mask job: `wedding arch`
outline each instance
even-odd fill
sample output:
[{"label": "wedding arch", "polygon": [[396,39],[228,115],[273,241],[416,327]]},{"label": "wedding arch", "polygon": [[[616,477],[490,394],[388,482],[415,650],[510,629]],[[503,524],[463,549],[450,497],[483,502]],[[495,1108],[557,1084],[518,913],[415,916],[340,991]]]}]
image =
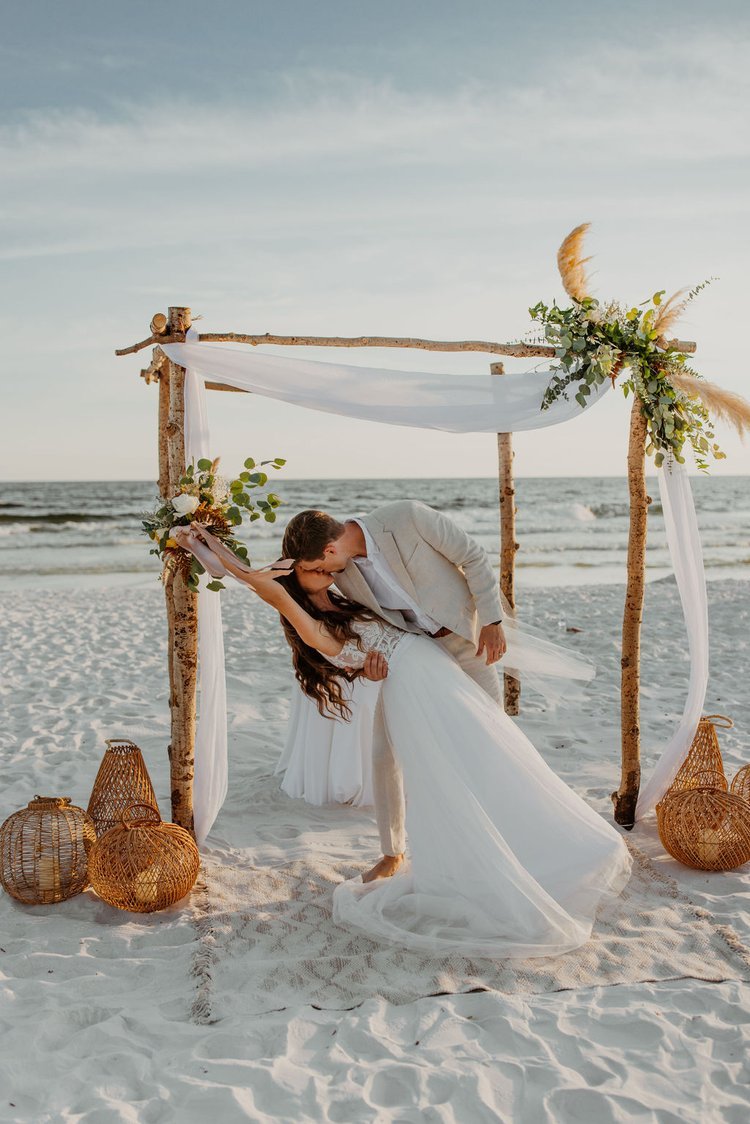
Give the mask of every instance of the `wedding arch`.
[{"label": "wedding arch", "polygon": [[[501,539],[500,586],[514,607],[515,495],[512,468],[512,432],[564,423],[601,400],[628,357],[619,356],[615,368],[580,391],[574,405],[564,393],[550,399],[550,370],[505,374],[501,361],[492,361],[489,376],[446,376],[316,362],[256,352],[259,345],[403,348],[451,352],[483,352],[493,356],[555,358],[561,348],[542,342],[443,341],[397,337],[334,337],[196,332],[189,307],[177,306],[153,316],[148,338],[115,352],[124,356],[154,345],[151,362],[140,373],[147,383],[158,382],[159,493],[164,499],[177,493],[187,462],[214,455],[209,443],[205,390],[255,393],[325,412],[402,426],[497,434],[499,462],[499,508]],[[678,454],[656,468],[668,541],[685,619],[690,657],[690,676],[684,712],[645,788],[640,791],[640,636],[645,587],[645,554],[648,508],[652,500],[646,489],[647,420],[639,398],[633,395],[627,464],[630,501],[630,521],[621,656],[621,781],[613,797],[616,821],[627,828],[651,809],[674,776],[689,747],[704,705],[708,674],[708,619],[702,555],[689,478]],[[172,818],[203,842],[227,794],[225,682],[219,597],[201,590],[195,595],[178,568],[166,576],[171,732],[169,748]],[[585,231],[581,226],[563,243],[558,260],[565,290],[579,302],[583,259],[570,253],[571,239]],[[750,404],[708,383],[714,392],[713,404],[741,430],[750,427]],[[670,355],[694,353],[694,342],[659,338],[656,345]],[[518,713],[519,683],[506,676],[505,697],[508,713]],[[201,705],[198,723],[196,700],[199,672]]]}]

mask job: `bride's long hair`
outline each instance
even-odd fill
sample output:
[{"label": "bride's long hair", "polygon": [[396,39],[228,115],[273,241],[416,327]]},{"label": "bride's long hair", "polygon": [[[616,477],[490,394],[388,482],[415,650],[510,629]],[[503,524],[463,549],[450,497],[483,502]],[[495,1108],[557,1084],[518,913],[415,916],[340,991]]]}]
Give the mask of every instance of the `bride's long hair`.
[{"label": "bride's long hair", "polygon": [[[342,693],[341,678],[352,681],[362,676],[361,668],[350,673],[334,666],[316,649],[306,644],[291,624],[282,616],[282,627],[291,650],[295,676],[303,692],[314,701],[321,715],[325,717],[340,717],[348,721],[351,717],[351,710]],[[312,617],[322,622],[331,633],[343,642],[353,639],[362,651],[361,639],[350,623],[356,620],[371,620],[376,618],[372,611],[329,590],[328,595],[336,610],[325,610],[316,606],[301,586],[296,575],[294,571],[287,576],[277,579],[301,607]]]}]

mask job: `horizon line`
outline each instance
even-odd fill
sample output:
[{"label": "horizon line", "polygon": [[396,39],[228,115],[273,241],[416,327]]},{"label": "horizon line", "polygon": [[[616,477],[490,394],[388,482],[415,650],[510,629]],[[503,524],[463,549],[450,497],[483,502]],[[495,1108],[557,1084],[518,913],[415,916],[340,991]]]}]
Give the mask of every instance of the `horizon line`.
[{"label": "horizon line", "polygon": [[[349,481],[353,482],[411,480],[417,481],[444,480],[497,480],[497,475],[458,476],[454,474],[444,476],[408,476],[402,475],[361,477],[344,475],[338,476],[278,477],[286,483],[303,483],[309,481]],[[514,480],[569,480],[628,479],[627,473],[611,474],[562,474],[550,475],[522,474],[514,475]],[[104,483],[132,484],[139,483],[158,483],[157,477],[118,478],[94,477],[76,478],[54,480],[53,484]],[[722,473],[714,475],[698,471],[688,472],[690,478],[731,479],[750,478],[750,473]],[[0,480],[0,487],[18,484],[50,484],[49,476],[35,478],[24,478]],[[656,476],[656,469],[646,472],[646,476]]]}]

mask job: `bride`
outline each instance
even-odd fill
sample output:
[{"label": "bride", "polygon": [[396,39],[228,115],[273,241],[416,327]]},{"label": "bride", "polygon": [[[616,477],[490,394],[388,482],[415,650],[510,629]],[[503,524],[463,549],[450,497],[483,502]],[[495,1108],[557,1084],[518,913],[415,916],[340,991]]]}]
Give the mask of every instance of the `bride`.
[{"label": "bride", "polygon": [[380,694],[388,735],[403,769],[407,798],[408,861],[393,877],[365,883],[359,877],[339,884],[333,894],[334,919],[368,935],[428,953],[513,958],[560,955],[589,940],[596,911],[603,899],[619,894],[630,876],[631,859],[622,838],[549,768],[519,727],[460,667],[447,651],[426,636],[403,631],[356,603],[342,601],[336,614],[320,613],[313,599],[332,585],[333,574],[295,569],[291,559],[264,570],[250,570],[203,528],[193,523],[180,537],[182,546],[212,551],[216,562],[280,613],[301,687],[322,712],[345,715],[348,709],[341,682],[356,677],[370,651],[382,653],[390,666]]}]

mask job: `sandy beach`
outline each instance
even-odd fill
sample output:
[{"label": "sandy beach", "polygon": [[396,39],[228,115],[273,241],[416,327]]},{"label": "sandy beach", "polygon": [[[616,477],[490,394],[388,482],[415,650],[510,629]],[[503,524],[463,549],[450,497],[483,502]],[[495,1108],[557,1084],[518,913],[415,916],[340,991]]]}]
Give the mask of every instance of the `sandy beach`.
[{"label": "sandy beach", "polygon": [[[143,916],[117,912],[88,891],[58,906],[26,908],[0,894],[2,1120],[40,1122],[258,1120],[301,1121],[578,1121],[743,1122],[750,1111],[748,870],[710,875],[681,867],[662,851],[652,818],[630,837],[660,880],[661,892],[679,902],[685,940],[695,915],[725,948],[727,969],[668,979],[669,965],[661,964],[658,978],[537,993],[502,988],[393,1002],[377,992],[345,1010],[302,1002],[259,1010],[243,1000],[262,945],[222,945],[221,927],[208,921],[200,885],[189,900],[163,913]],[[130,587],[23,590],[2,594],[3,818],[38,793],[68,795],[85,807],[107,736],[129,735],[142,747],[164,815],[169,814],[163,596],[157,581]],[[378,848],[370,810],[345,807],[314,809],[281,793],[272,772],[283,742],[291,680],[287,651],[273,614],[239,589],[223,594],[230,712],[230,793],[205,849],[206,865],[232,874],[234,893],[250,898],[266,873],[300,863],[330,869],[361,869]],[[620,588],[601,586],[526,591],[523,608],[529,620],[595,658],[599,672],[580,701],[552,712],[529,692],[519,722],[554,769],[605,816],[618,778]],[[736,727],[720,736],[728,776],[750,759],[749,654],[750,586],[740,581],[710,582],[711,672],[706,711],[731,715]],[[643,696],[644,764],[647,768],[682,708],[688,670],[676,586],[669,579],[648,585],[644,631]]]}]

